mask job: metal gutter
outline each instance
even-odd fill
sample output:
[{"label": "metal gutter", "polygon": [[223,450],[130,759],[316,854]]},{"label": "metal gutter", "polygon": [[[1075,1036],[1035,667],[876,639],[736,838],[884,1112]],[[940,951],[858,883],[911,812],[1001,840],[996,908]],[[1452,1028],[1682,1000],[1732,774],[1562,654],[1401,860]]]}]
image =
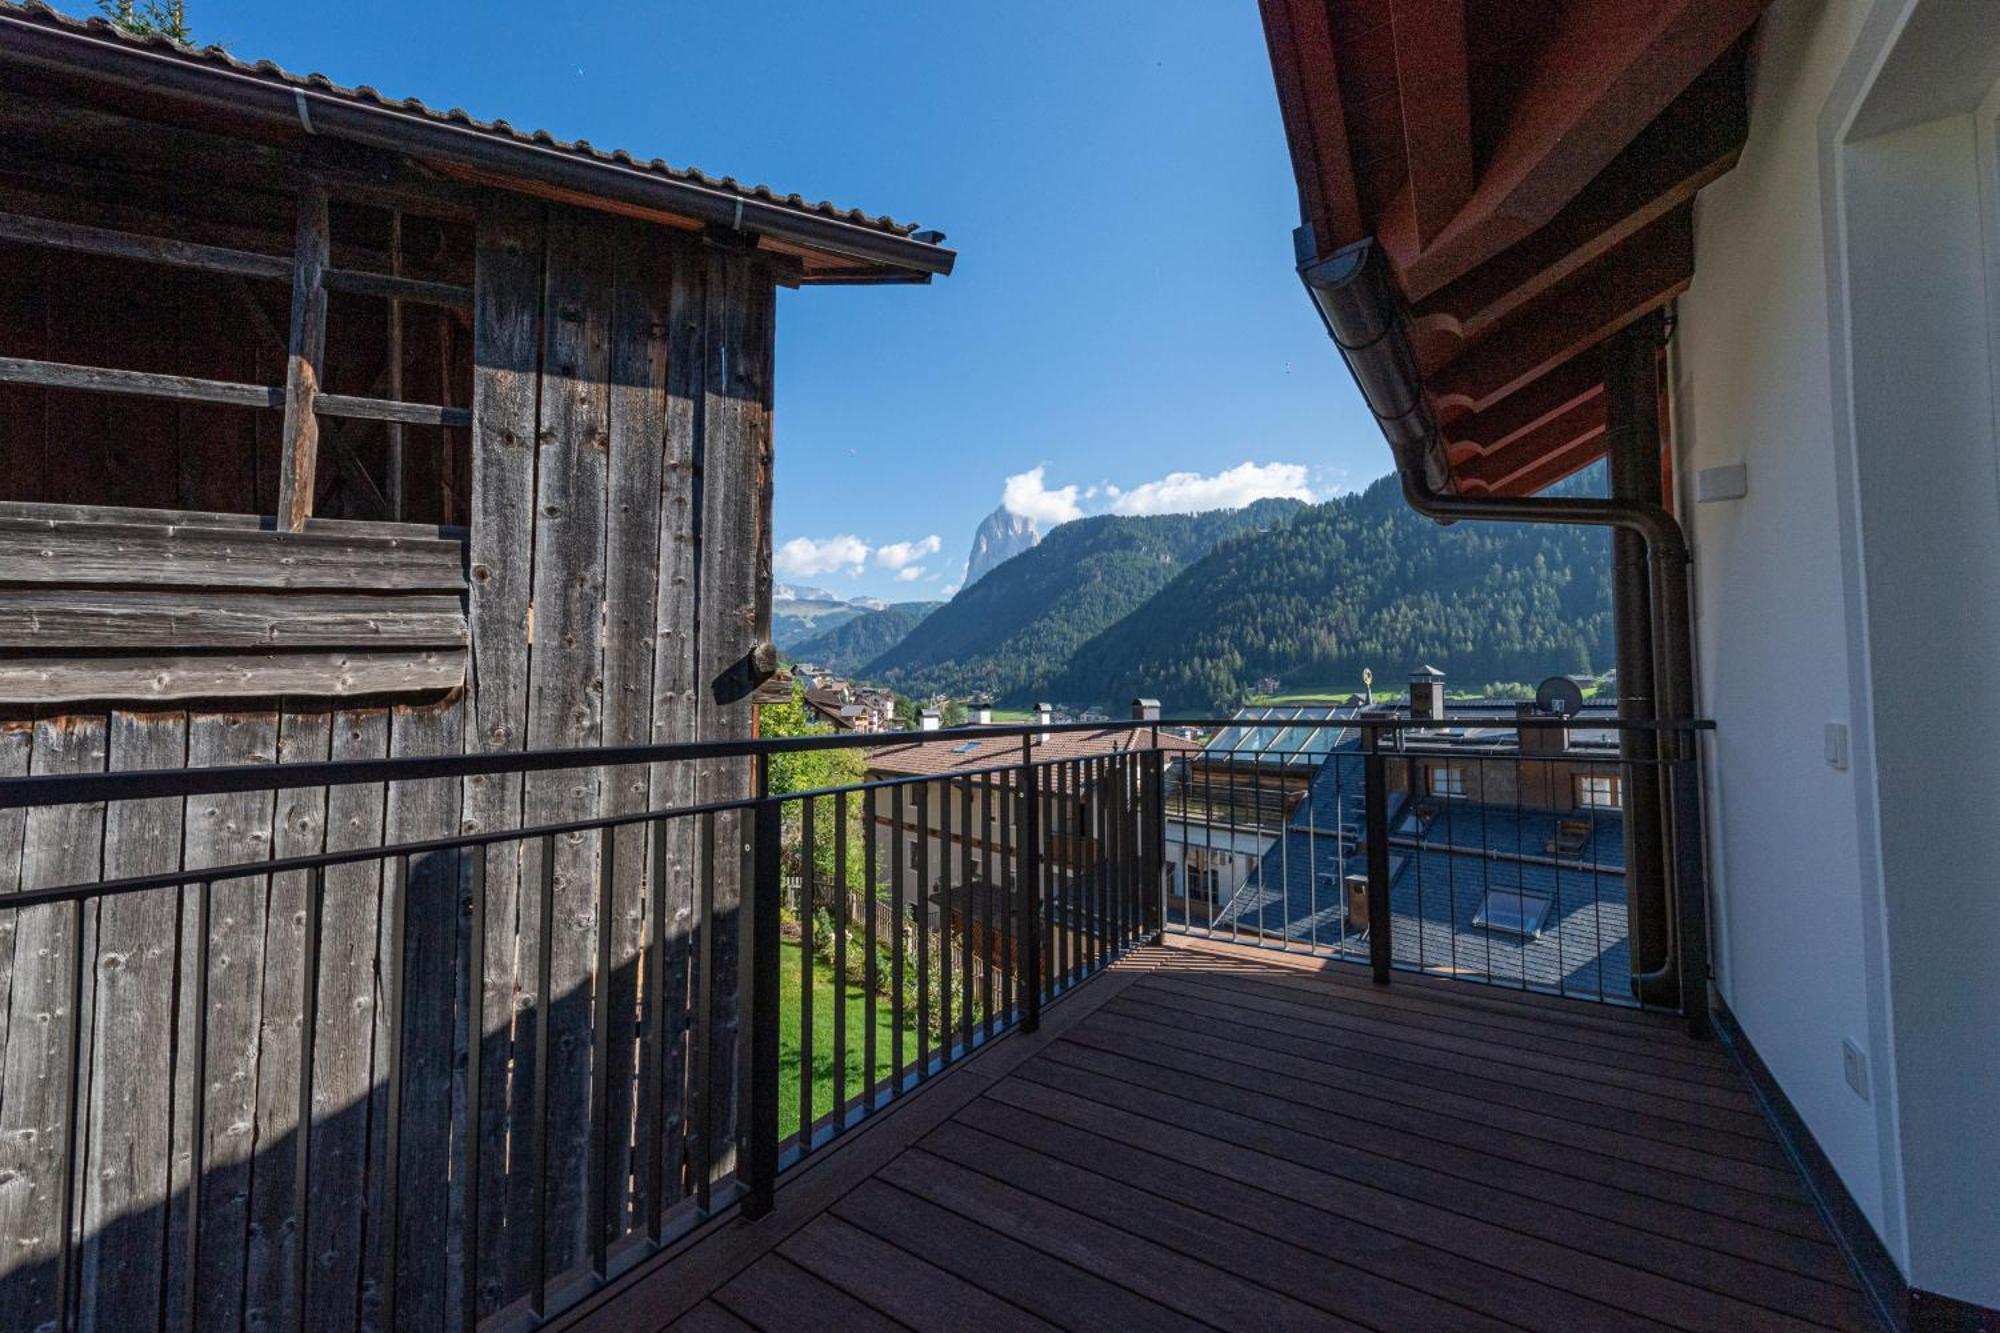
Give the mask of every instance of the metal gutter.
[{"label": "metal gutter", "polygon": [[[1693,722],[1694,698],[1687,542],[1678,521],[1659,504],[1622,498],[1466,496],[1455,492],[1443,439],[1426,395],[1409,338],[1406,316],[1379,245],[1371,237],[1322,257],[1310,257],[1310,230],[1302,228],[1296,240],[1303,255],[1298,272],[1394,455],[1405,501],[1416,511],[1441,522],[1484,521],[1572,524],[1609,527],[1637,535],[1645,544],[1659,629],[1659,719],[1670,726]],[[1648,990],[1676,982],[1691,1031],[1709,1035],[1706,879],[1691,731],[1670,728],[1661,735],[1662,757],[1672,761],[1673,842],[1677,868],[1674,937],[1662,968],[1635,976],[1635,985]]]},{"label": "metal gutter", "polygon": [[143,92],[213,106],[290,133],[304,126],[314,134],[425,157],[476,170],[526,177],[608,200],[671,212],[726,229],[759,233],[889,269],[877,281],[923,282],[952,270],[956,252],[929,242],[666,175],[610,158],[592,157],[387,105],[354,100],[297,83],[278,82],[142,46],[51,27],[0,12],[0,64],[24,65],[94,78]]}]

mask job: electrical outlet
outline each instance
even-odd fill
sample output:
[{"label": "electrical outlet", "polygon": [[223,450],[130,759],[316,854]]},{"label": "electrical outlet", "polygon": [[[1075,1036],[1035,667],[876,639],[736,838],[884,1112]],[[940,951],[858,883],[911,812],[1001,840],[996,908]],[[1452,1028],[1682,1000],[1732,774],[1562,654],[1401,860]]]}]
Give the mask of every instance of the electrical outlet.
[{"label": "electrical outlet", "polygon": [[1825,762],[1837,771],[1846,771],[1849,766],[1849,733],[1845,723],[1830,722],[1825,725],[1824,740]]},{"label": "electrical outlet", "polygon": [[1870,1100],[1867,1067],[1867,1058],[1852,1039],[1843,1039],[1842,1046],[1843,1069],[1846,1081],[1854,1092],[1865,1102]]}]

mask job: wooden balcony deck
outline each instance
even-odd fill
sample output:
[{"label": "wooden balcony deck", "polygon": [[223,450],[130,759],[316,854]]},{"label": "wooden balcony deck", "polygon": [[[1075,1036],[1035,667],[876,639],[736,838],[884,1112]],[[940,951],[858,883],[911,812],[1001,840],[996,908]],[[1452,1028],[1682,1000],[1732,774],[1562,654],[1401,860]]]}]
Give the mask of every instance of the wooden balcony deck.
[{"label": "wooden balcony deck", "polygon": [[755,1223],[730,1222],[607,1291],[567,1322],[619,1328],[1314,1328],[1741,1329],[1880,1326],[1727,1056],[1654,1016],[1411,976],[1379,990],[1351,966],[1181,941],[1137,952],[1048,1011],[1041,1033],[1005,1037],[784,1179],[774,1214]]}]

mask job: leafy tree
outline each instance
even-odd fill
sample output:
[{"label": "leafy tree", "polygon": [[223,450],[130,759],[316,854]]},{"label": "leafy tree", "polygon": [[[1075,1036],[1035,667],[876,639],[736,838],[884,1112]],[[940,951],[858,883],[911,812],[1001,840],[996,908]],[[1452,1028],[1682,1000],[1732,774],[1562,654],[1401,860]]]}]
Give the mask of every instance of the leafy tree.
[{"label": "leafy tree", "polygon": [[98,0],[98,7],[108,20],[123,31],[137,35],[161,35],[184,45],[192,44],[191,30],[187,22],[185,0]]},{"label": "leafy tree", "polygon": [[[786,794],[855,786],[865,780],[865,758],[860,748],[836,748],[775,753],[770,759],[770,781],[773,794]],[[839,801],[830,796],[813,800],[814,880],[821,900],[837,891],[836,833],[839,826]],[[804,703],[804,686],[796,685],[788,703],[763,705],[759,711],[759,735],[777,738],[831,734],[833,727],[818,722]],[[788,877],[803,874],[805,800],[783,801],[784,827],[782,838],[784,871]],[[861,847],[865,794],[855,793],[845,799],[848,846],[857,849]],[[849,857],[846,889],[858,892],[866,888],[859,856]]]}]

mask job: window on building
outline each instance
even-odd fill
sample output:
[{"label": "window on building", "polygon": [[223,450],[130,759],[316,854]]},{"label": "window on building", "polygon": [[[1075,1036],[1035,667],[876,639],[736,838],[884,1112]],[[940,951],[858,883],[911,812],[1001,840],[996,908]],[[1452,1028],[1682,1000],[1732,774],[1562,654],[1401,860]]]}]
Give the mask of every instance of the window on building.
[{"label": "window on building", "polygon": [[913,871],[919,869],[919,858],[920,846],[918,842],[912,841],[908,846],[907,852],[908,868]]},{"label": "window on building", "polygon": [[1464,797],[1466,793],[1466,771],[1463,767],[1435,766],[1429,769],[1429,793],[1438,797]]},{"label": "window on building", "polygon": [[1574,779],[1576,805],[1583,808],[1622,809],[1622,778],[1615,774],[1577,774]]},{"label": "window on building", "polygon": [[1516,887],[1499,888],[1495,887],[1485,894],[1473,919],[1473,925],[1532,939],[1540,937],[1551,906],[1550,896]]}]

